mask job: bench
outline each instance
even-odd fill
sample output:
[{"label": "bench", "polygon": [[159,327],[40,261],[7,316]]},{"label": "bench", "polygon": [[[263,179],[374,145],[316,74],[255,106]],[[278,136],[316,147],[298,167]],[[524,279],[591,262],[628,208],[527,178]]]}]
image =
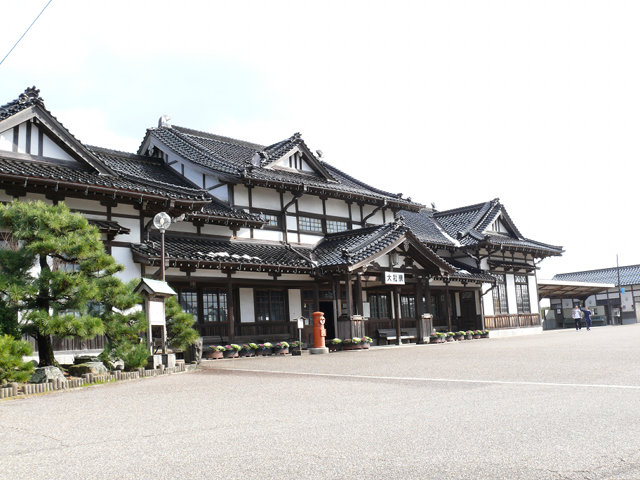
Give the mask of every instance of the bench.
[{"label": "bench", "polygon": [[[592,316],[592,326],[598,326],[596,325],[607,326],[607,321],[606,316]],[[562,318],[562,328],[571,328],[571,327],[575,328],[575,320],[571,318]],[[583,317],[581,320],[582,327],[586,327],[586,322]]]},{"label": "bench", "polygon": [[[389,341],[397,341],[397,329],[377,329],[379,344],[381,340],[385,340],[385,344],[389,344]],[[401,331],[401,341],[407,340],[410,341],[415,341],[417,338],[417,328],[402,328]]]}]

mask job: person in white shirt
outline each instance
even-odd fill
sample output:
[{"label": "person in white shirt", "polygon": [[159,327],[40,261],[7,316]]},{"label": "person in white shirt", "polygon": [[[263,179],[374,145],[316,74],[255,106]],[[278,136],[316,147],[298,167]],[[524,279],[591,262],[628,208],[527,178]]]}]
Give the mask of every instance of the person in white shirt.
[{"label": "person in white shirt", "polygon": [[579,307],[579,305],[575,305],[572,311],[572,318],[573,318],[575,322],[575,326],[576,330],[581,330],[582,326],[581,324],[582,312]]}]

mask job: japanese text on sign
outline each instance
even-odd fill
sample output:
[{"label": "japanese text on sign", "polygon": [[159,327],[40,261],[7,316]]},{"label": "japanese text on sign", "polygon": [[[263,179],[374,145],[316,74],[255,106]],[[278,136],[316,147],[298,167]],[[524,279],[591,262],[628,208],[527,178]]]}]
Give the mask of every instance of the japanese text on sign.
[{"label": "japanese text on sign", "polygon": [[405,284],[405,280],[404,273],[400,272],[385,272],[385,284],[399,285],[403,285]]}]

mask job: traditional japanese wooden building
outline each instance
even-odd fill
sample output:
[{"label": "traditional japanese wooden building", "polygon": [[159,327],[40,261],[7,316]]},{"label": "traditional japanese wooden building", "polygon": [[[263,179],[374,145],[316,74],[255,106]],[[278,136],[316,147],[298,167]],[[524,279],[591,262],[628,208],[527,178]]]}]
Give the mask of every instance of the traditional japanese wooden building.
[{"label": "traditional japanese wooden building", "polygon": [[439,329],[525,328],[535,331],[540,327],[535,271],[538,260],[562,253],[562,248],[523,238],[499,200],[441,212],[425,207],[400,194],[389,193],[360,182],[311,152],[299,133],[267,146],[162,123],[148,130],[136,154],[83,145],[46,109],[37,89],[29,88],[14,101],[0,107],[0,201],[41,199],[48,202],[63,202],[95,223],[103,234],[108,251],[126,267],[124,277],[160,277],[160,235],[150,226],[154,214],[165,210],[175,221],[165,235],[167,280],[177,292],[184,308],[194,314],[200,334],[211,340],[287,337],[293,333],[292,320],[318,310],[326,313],[329,335],[348,336],[366,334],[375,338],[379,328],[417,327],[422,314],[430,311]]}]

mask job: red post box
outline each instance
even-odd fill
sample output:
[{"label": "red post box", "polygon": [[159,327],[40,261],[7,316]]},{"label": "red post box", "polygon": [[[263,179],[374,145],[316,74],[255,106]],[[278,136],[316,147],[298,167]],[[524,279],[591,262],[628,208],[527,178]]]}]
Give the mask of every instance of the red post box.
[{"label": "red post box", "polygon": [[324,327],[325,323],[324,312],[312,312],[313,320],[314,347],[315,348],[325,348],[325,344],[326,330]]}]

